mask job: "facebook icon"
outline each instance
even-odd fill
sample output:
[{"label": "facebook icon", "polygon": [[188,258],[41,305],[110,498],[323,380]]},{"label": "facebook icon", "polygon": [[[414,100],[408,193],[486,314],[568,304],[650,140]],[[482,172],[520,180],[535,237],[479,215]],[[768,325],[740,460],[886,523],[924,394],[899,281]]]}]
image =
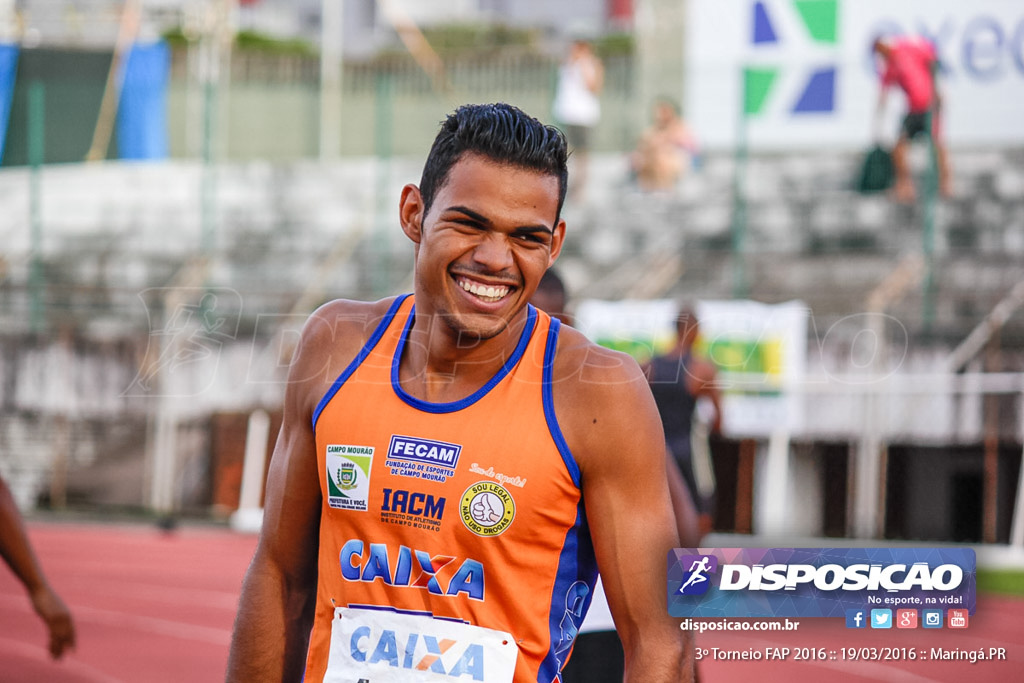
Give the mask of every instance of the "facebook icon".
[{"label": "facebook icon", "polygon": [[862,609],[846,609],[846,628],[866,628],[866,612]]}]

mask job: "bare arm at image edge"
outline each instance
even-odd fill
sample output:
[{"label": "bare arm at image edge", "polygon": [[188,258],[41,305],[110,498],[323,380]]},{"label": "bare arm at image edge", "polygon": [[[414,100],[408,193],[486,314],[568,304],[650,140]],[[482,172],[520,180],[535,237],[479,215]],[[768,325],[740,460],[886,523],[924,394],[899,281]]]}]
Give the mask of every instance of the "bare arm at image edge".
[{"label": "bare arm at image edge", "polygon": [[75,646],[75,631],[69,609],[48,583],[32,548],[18,508],[5,481],[0,478],[0,554],[27,590],[34,609],[46,625],[49,635],[49,651],[52,657],[59,659],[67,649]]},{"label": "bare arm at image edge", "polygon": [[715,434],[722,434],[722,418],[723,412],[721,391],[717,383],[717,370],[711,362],[700,360],[693,363],[690,370],[688,391],[695,397],[707,398],[712,403],[713,411],[709,426],[710,431]]},{"label": "bare arm at image edge", "polygon": [[262,530],[255,554],[244,580],[229,656],[227,679],[229,683],[300,681],[303,676],[315,605],[318,537],[321,496],[316,466],[315,442],[311,423],[320,377],[313,377],[318,362],[322,368],[326,360],[325,346],[330,335],[325,323],[314,314],[306,328],[290,370],[285,396],[283,424],[274,451],[268,476]]}]

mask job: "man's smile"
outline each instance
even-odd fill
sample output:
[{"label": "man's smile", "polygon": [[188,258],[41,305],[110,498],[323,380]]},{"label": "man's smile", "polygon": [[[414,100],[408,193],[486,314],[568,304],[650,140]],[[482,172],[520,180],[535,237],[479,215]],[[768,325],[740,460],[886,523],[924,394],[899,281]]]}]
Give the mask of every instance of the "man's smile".
[{"label": "man's smile", "polygon": [[503,299],[512,291],[513,287],[506,284],[490,284],[477,281],[457,274],[454,278],[456,283],[460,288],[486,303],[495,303]]}]

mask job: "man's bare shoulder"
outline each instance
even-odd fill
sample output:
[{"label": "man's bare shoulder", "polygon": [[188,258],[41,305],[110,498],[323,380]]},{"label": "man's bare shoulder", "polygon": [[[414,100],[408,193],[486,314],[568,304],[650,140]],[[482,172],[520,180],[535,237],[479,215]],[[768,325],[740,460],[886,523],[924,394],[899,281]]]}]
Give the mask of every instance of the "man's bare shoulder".
[{"label": "man's bare shoulder", "polygon": [[303,335],[333,335],[340,332],[368,337],[383,319],[397,297],[391,297],[377,301],[369,302],[345,299],[337,299],[326,302],[311,313],[307,321]]},{"label": "man's bare shoulder", "polygon": [[624,450],[637,453],[663,452],[663,433],[655,404],[645,377],[636,361],[627,354],[597,345],[572,328],[564,328],[560,337],[552,375],[552,396],[559,425],[570,449],[584,474],[613,461]]},{"label": "man's bare shoulder", "polygon": [[717,369],[714,363],[704,358],[694,358],[687,369],[693,375],[702,381],[711,381],[715,380],[717,373]]},{"label": "man's bare shoulder", "polygon": [[576,330],[570,327],[563,327],[559,339],[552,376],[556,402],[567,401],[574,405],[587,408],[586,413],[608,410],[620,410],[623,400],[630,401],[641,395],[649,392],[646,380],[637,362],[628,354],[598,345]]},{"label": "man's bare shoulder", "polygon": [[393,297],[373,302],[338,299],[323,304],[309,316],[302,330],[300,339],[293,358],[293,374],[297,369],[301,376],[316,381],[332,382],[356,356],[380,324],[395,301]]}]

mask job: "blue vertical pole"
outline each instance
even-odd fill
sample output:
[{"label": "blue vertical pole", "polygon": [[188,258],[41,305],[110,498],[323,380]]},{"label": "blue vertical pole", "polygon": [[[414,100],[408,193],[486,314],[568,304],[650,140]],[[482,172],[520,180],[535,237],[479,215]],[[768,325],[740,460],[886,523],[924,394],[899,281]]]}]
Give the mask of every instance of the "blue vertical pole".
[{"label": "blue vertical pole", "polygon": [[19,52],[19,46],[0,43],[0,161],[3,157],[6,137],[8,129],[9,119],[13,98]]}]

